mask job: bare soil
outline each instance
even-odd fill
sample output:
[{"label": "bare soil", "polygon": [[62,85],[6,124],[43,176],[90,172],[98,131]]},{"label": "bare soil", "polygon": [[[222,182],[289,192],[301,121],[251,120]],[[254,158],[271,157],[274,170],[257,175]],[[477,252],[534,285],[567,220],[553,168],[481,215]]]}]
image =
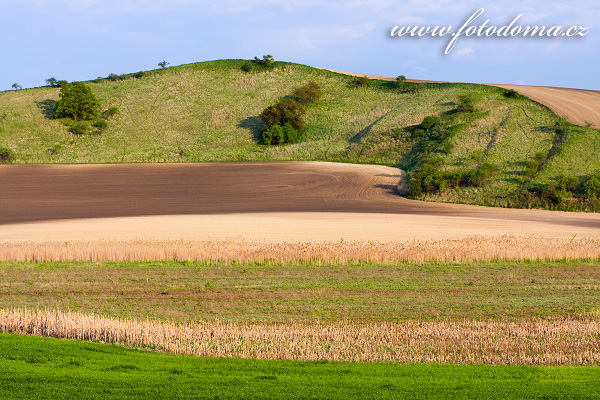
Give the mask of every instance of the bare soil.
[{"label": "bare soil", "polygon": [[10,165],[0,167],[0,182],[5,190],[0,199],[0,242],[23,241],[121,239],[175,239],[202,240],[218,238],[239,238],[274,241],[353,240],[395,240],[460,238],[472,235],[537,235],[541,237],[576,238],[600,238],[600,215],[592,214],[491,208],[465,205],[420,202],[402,198],[395,193],[400,176],[399,170],[390,167],[312,162],[279,162],[275,163],[80,165]]}]

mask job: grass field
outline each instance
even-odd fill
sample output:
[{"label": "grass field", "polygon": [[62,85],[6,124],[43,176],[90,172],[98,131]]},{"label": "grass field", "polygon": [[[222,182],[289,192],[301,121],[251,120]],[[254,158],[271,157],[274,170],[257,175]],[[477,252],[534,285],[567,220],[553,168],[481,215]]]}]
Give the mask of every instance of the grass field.
[{"label": "grass field", "polygon": [[[50,118],[54,103],[58,98],[59,88],[45,87],[0,93],[0,145],[15,151],[17,163],[103,163],[309,160],[380,164],[400,167],[409,170],[415,167],[418,154],[411,134],[425,116],[437,115],[453,128],[450,151],[435,153],[443,160],[443,170],[471,169],[485,161],[496,165],[500,170],[491,181],[480,187],[449,189],[437,194],[420,196],[421,199],[499,206],[528,207],[555,207],[561,209],[596,209],[589,205],[567,200],[559,204],[535,201],[522,201],[517,194],[526,185],[555,184],[558,175],[565,174],[582,177],[599,168],[600,130],[570,125],[560,152],[556,148],[554,126],[559,118],[546,107],[526,98],[506,98],[500,88],[476,84],[420,83],[416,92],[399,91],[392,82],[372,81],[365,87],[352,87],[353,77],[300,65],[278,62],[274,69],[248,73],[241,71],[243,60],[224,60],[185,65],[147,72],[144,77],[113,81],[102,79],[88,83],[105,108],[116,106],[121,112],[109,121],[109,127],[100,135],[73,135],[61,121]],[[323,89],[322,100],[307,106],[306,125],[300,143],[280,146],[264,146],[260,141],[261,122],[258,117],[262,110],[314,79]],[[525,164],[534,160],[538,152],[546,157],[545,163],[530,179],[524,172]],[[470,95],[476,105],[473,113],[456,112],[460,95]]]},{"label": "grass field", "polygon": [[9,399],[101,399],[158,398],[186,399],[197,398],[215,399],[284,398],[290,399],[325,398],[329,399],[366,398],[462,399],[513,398],[545,399],[600,398],[599,367],[550,367],[443,365],[408,365],[385,363],[296,362],[235,359],[217,359],[159,354],[125,349],[120,347],[69,341],[0,334],[0,398]]},{"label": "grass field", "polygon": [[[180,262],[113,263],[69,262],[47,263],[3,263],[0,272],[1,331],[67,338],[76,338],[153,348],[184,354],[237,357],[315,360],[378,361],[547,365],[598,365],[600,354],[599,328],[600,274],[597,261],[533,262],[352,264],[320,266],[297,264]],[[67,315],[55,310],[72,310]]]},{"label": "grass field", "polygon": [[600,312],[600,270],[596,261],[566,262],[414,263],[332,265],[320,267],[304,264],[213,263],[181,262],[109,263],[75,262],[37,263],[2,263],[0,269],[0,303],[3,307],[48,308],[119,317],[187,321],[218,320],[235,322],[320,321],[391,322],[413,319],[426,320],[509,318],[526,318]]}]

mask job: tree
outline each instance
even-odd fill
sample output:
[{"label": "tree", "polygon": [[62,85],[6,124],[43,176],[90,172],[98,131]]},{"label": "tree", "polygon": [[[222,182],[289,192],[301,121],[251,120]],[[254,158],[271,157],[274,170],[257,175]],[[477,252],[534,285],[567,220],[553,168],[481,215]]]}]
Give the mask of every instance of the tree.
[{"label": "tree", "polygon": [[403,75],[399,75],[401,76],[396,77],[396,84],[399,89],[403,89],[404,85],[406,81],[406,77]]},{"label": "tree", "polygon": [[269,67],[273,65],[274,61],[274,59],[272,55],[268,54],[263,56],[262,60],[255,56],[253,62],[264,67]]},{"label": "tree", "polygon": [[158,66],[162,69],[166,68],[166,66],[170,64],[169,62],[168,64],[168,62],[164,60],[160,62],[159,61]]},{"label": "tree", "polygon": [[15,90],[19,90],[23,88],[17,83],[13,83],[12,88]]},{"label": "tree", "polygon": [[100,116],[100,104],[90,88],[81,82],[74,82],[61,86],[59,94],[60,99],[56,104],[54,112],[55,118],[71,118],[75,120],[89,120]]},{"label": "tree", "polygon": [[59,87],[59,82],[56,78],[52,77],[45,80],[46,84],[52,87]]},{"label": "tree", "polygon": [[268,107],[260,114],[259,118],[263,121],[264,129],[268,129],[270,126],[275,125],[283,126],[288,123],[299,132],[304,126],[304,121],[302,117],[305,112],[304,106],[296,101],[288,98],[280,101],[274,105]]}]

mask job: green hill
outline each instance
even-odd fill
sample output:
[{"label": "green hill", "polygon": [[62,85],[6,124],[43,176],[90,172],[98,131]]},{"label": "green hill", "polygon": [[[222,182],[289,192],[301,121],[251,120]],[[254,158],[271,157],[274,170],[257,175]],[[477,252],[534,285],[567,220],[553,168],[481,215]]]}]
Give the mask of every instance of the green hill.
[{"label": "green hill", "polygon": [[[104,108],[117,107],[119,111],[101,134],[74,135],[65,123],[52,117],[54,105],[59,98],[59,88],[44,87],[0,93],[0,145],[14,152],[14,163],[99,163],[257,161],[284,160],[315,160],[392,165],[413,173],[412,197],[421,199],[503,206],[598,210],[589,175],[600,168],[600,131],[567,124],[563,130],[557,128],[560,118],[546,107],[524,97],[509,97],[504,89],[484,85],[445,83],[424,83],[402,89],[392,82],[370,80],[366,85],[356,85],[357,78],[295,64],[276,62],[273,68],[243,71],[244,60],[223,60],[185,65],[87,82]],[[275,146],[262,145],[260,112],[311,81],[321,85],[322,97],[318,102],[306,105],[306,125],[298,143]],[[425,116],[437,116],[437,123],[426,130],[421,124]],[[568,185],[561,175],[572,176]]]}]

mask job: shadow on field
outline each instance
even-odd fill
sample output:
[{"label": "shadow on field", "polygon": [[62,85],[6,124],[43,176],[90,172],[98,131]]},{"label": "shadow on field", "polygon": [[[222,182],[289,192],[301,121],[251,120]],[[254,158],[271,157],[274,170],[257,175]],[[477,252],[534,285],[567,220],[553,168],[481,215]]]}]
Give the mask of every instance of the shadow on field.
[{"label": "shadow on field", "polygon": [[242,120],[238,123],[237,127],[249,130],[252,133],[253,139],[257,144],[262,144],[262,121],[256,116],[252,116],[254,117],[249,117]]},{"label": "shadow on field", "polygon": [[37,101],[35,102],[36,106],[40,109],[45,118],[50,119],[54,119],[54,111],[57,101],[51,99],[47,99],[42,101]]}]

